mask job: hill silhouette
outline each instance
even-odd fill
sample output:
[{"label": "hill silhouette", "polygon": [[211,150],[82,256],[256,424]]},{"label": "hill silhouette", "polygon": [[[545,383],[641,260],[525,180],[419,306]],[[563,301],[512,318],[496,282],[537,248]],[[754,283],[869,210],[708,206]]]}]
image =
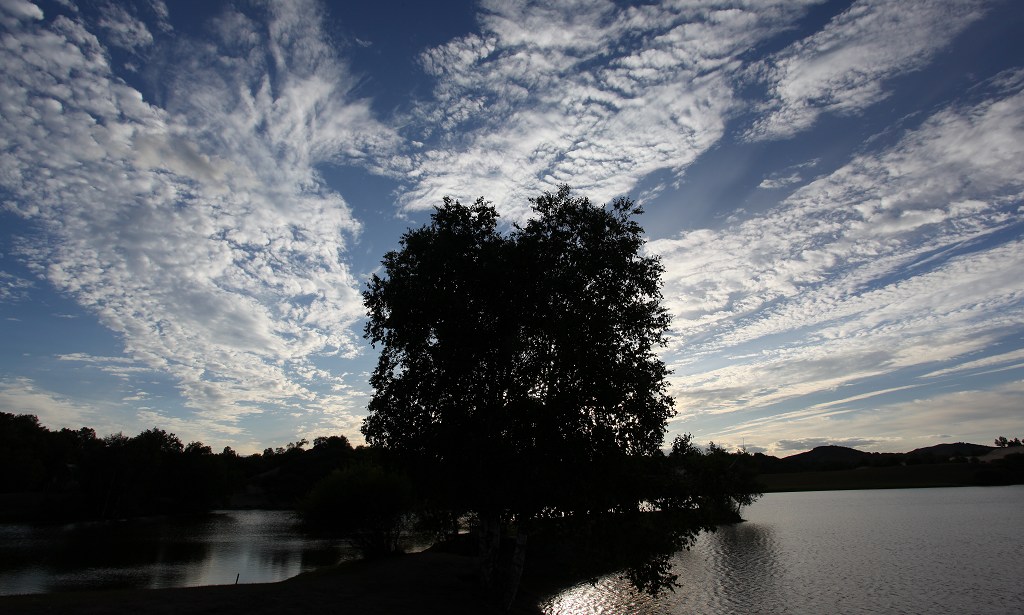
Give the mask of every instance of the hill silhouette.
[{"label": "hill silhouette", "polygon": [[962,442],[961,442],[936,445],[912,450],[907,454],[910,456],[930,456],[947,459],[955,457],[980,457],[996,449],[996,447]]},{"label": "hill silhouette", "polygon": [[916,449],[907,453],[875,453],[842,446],[831,445],[815,447],[811,450],[780,458],[759,453],[753,456],[760,483],[765,492],[778,491],[929,487],[1014,484],[1024,482],[1024,455],[1009,454],[1004,458],[993,458],[990,454],[996,447],[968,443],[947,443]]},{"label": "hill silhouette", "polygon": [[809,451],[785,457],[783,461],[789,465],[802,466],[809,466],[840,465],[845,466],[861,464],[871,457],[871,453],[864,452],[853,448],[835,445],[817,446]]}]

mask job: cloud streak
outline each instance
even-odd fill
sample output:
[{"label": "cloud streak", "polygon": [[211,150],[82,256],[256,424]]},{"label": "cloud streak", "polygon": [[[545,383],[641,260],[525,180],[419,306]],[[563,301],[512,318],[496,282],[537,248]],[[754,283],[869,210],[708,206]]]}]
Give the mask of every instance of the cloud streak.
[{"label": "cloud streak", "polygon": [[503,214],[518,220],[528,215],[526,198],[566,182],[600,202],[628,192],[645,176],[664,169],[676,176],[723,137],[727,120],[738,108],[734,87],[742,66],[739,55],[784,30],[811,3],[763,2],[754,7],[739,7],[735,2],[709,2],[697,8],[669,3],[622,8],[610,2],[579,3],[483,2],[479,31],[422,53],[422,67],[438,80],[431,99],[415,108],[411,121],[416,140],[427,146],[395,161],[391,172],[410,179],[401,199],[408,209],[430,208],[445,195],[466,199],[487,194]]},{"label": "cloud streak", "polygon": [[718,230],[703,229],[648,243],[648,250],[661,256],[666,266],[666,302],[674,316],[672,345],[666,355],[675,368],[674,387],[684,414],[737,412],[775,406],[924,365],[937,364],[984,351],[1016,329],[1024,317],[1024,284],[1017,273],[1024,265],[1024,241],[999,237],[1001,232],[1018,225],[1024,181],[1024,97],[1018,75],[1002,75],[990,84],[990,97],[973,104],[955,104],[939,111],[884,152],[856,157],[850,163],[800,189],[774,209]]},{"label": "cloud streak", "polygon": [[884,81],[922,68],[956,36],[984,14],[985,4],[978,0],[959,0],[954,2],[869,0],[860,0],[835,18],[821,31],[806,39],[800,40],[754,69],[769,86],[769,101],[763,105],[766,115],[757,120],[746,136],[752,140],[775,139],[790,137],[811,127],[822,113],[845,115],[857,113],[887,97],[890,92],[883,87]]}]

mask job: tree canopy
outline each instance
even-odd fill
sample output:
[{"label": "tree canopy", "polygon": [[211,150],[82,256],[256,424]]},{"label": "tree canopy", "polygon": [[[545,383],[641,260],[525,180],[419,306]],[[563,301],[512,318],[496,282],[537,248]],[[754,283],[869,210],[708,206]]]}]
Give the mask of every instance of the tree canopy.
[{"label": "tree canopy", "polygon": [[[364,334],[381,353],[371,379],[374,392],[362,430],[369,443],[400,458],[443,509],[475,513],[480,523],[482,574],[485,585],[507,584],[514,595],[528,526],[532,520],[638,510],[653,499],[633,473],[638,461],[659,456],[667,420],[675,411],[665,383],[668,370],[655,352],[664,342],[670,316],[661,305],[661,262],[643,253],[643,230],[636,220],[642,208],[625,197],[600,207],[562,187],[531,200],[534,215],[526,224],[500,229],[498,212],[482,198],[467,206],[446,197],[425,226],[405,232],[399,249],[384,255],[382,274],[372,276],[363,298],[369,317]],[[507,580],[492,584],[501,519],[515,526],[516,542]]]},{"label": "tree canopy", "polygon": [[382,275],[374,275],[363,297],[369,316],[365,333],[374,345],[381,345],[379,362],[370,380],[375,392],[362,430],[370,444],[398,452],[456,478],[454,487],[471,510],[509,510],[523,515],[596,506],[573,486],[621,456],[652,454],[659,449],[674,404],[666,392],[666,367],[654,352],[663,342],[670,317],[660,303],[661,265],[657,258],[642,254],[643,230],[635,219],[641,207],[623,197],[601,208],[564,187],[531,200],[535,217],[503,234],[496,210],[482,198],[469,207],[447,198],[424,227],[405,232],[400,249],[384,255]]}]

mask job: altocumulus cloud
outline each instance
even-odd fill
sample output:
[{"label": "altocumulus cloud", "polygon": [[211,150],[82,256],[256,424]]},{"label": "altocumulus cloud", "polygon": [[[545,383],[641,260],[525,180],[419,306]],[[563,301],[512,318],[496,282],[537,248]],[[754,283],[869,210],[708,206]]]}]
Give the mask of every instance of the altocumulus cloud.
[{"label": "altocumulus cloud", "polygon": [[[343,257],[360,228],[348,205],[319,178],[315,165],[374,151],[394,138],[348,90],[352,78],[310,15],[316,7],[299,1],[267,7],[266,23],[258,24],[242,13],[228,9],[208,25],[217,38],[196,43],[183,35],[161,38],[123,9],[110,8],[96,25],[63,15],[47,20],[35,5],[11,0],[0,5],[7,32],[0,53],[0,140],[4,142],[1,180],[10,196],[3,207],[42,229],[41,235],[18,245],[18,252],[40,275],[94,313],[104,325],[121,336],[128,355],[138,363],[173,375],[187,403],[223,433],[235,433],[238,418],[270,404],[336,411],[349,428],[351,398],[335,394],[348,385],[312,364],[311,357],[323,353],[350,356],[357,351],[352,325],[362,312],[357,283]],[[167,54],[166,69],[158,76],[167,100],[155,106],[113,72],[110,54],[93,33],[96,29],[118,32],[112,43],[137,53]],[[4,278],[5,297],[16,297],[23,282]]]},{"label": "altocumulus cloud", "polygon": [[[995,346],[1024,320],[1024,281],[1018,273],[1024,268],[1024,241],[999,232],[1018,224],[1024,179],[1024,71],[1010,71],[994,78],[961,101],[939,110],[882,152],[860,155],[830,174],[808,184],[771,210],[718,230],[704,229],[649,243],[648,250],[663,257],[666,267],[666,300],[675,317],[672,343],[666,355],[675,369],[674,385],[685,415],[755,410],[863,381],[966,356]],[[830,403],[760,420],[757,426],[843,412]],[[982,361],[975,366],[1010,363],[1017,355],[1009,353],[1004,360]]]}]

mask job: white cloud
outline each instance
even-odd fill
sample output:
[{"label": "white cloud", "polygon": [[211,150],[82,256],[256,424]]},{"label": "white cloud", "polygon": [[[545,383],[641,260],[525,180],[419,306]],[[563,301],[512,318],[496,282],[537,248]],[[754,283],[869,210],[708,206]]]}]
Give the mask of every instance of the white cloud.
[{"label": "white cloud", "polygon": [[803,3],[764,2],[741,9],[731,2],[711,2],[698,7],[647,5],[622,9],[610,2],[487,2],[479,18],[482,30],[425,52],[421,60],[425,70],[438,77],[433,99],[417,107],[412,125],[424,131],[415,137],[429,147],[391,161],[390,172],[410,182],[401,199],[408,208],[431,208],[445,195],[468,200],[484,195],[493,200],[502,213],[516,219],[528,214],[526,198],[566,182],[600,202],[625,193],[654,171],[667,170],[677,176],[723,136],[726,120],[736,107],[733,84],[741,67],[738,55],[789,26],[789,20],[802,13]]},{"label": "white cloud", "polygon": [[107,5],[102,8],[102,17],[99,22],[99,26],[106,31],[106,38],[111,44],[131,51],[151,45],[153,41],[153,36],[143,22],[130,14],[124,7],[116,5]]},{"label": "white cloud", "polygon": [[940,2],[929,0],[859,0],[812,37],[798,41],[765,62],[760,70],[770,89],[770,100],[765,109],[768,114],[757,121],[747,136],[755,140],[789,137],[810,127],[822,113],[849,114],[859,112],[889,95],[883,84],[886,79],[922,68],[958,34],[983,15],[985,7],[981,0],[963,0]]},{"label": "white cloud", "polygon": [[103,426],[110,426],[109,419],[105,417],[104,409],[87,405],[40,387],[29,378],[2,378],[0,382],[0,411],[16,414],[30,414],[38,417],[41,424],[51,429],[69,428],[77,429],[83,426],[96,426],[99,420]]},{"label": "white cloud", "polygon": [[841,446],[855,448],[872,446],[878,443],[878,439],[866,438],[845,438],[837,439],[831,438],[811,437],[792,440],[781,440],[773,444],[776,450],[796,450],[803,451],[818,447],[827,446]]},{"label": "white cloud", "polygon": [[[985,390],[970,389],[919,396],[908,401],[889,402],[839,414],[805,415],[792,416],[785,414],[767,417],[762,420],[736,424],[720,431],[712,431],[701,436],[732,446],[744,442],[764,445],[772,454],[783,455],[806,450],[811,446],[830,443],[857,447],[863,450],[885,452],[906,452],[917,448],[958,441],[988,444],[1005,430],[1005,426],[1019,420],[1021,404],[1024,400],[1024,382],[1014,381]],[[951,433],[935,434],[935,425],[952,426]]]},{"label": "white cloud", "polygon": [[140,374],[153,373],[154,369],[139,363],[128,357],[116,357],[96,356],[83,353],[72,353],[58,356],[58,360],[88,365],[100,370],[108,374],[113,375],[127,381]]},{"label": "white cloud", "polygon": [[[354,437],[367,393],[352,385],[366,376],[333,375],[315,362],[319,354],[356,355],[361,301],[347,254],[361,227],[345,201],[316,172],[323,164],[353,164],[400,180],[399,202],[409,210],[432,207],[445,195],[468,200],[487,195],[512,220],[526,216],[527,197],[566,181],[598,202],[630,191],[656,171],[677,182],[697,158],[721,142],[729,121],[750,109],[744,99],[752,72],[764,78],[772,97],[748,138],[781,138],[812,126],[821,113],[857,114],[886,96],[885,81],[925,66],[986,8],[981,3],[857,2],[817,33],[751,68],[751,51],[780,40],[813,1],[748,3],[720,0],[623,6],[610,2],[481,2],[478,31],[423,52],[420,65],[437,80],[432,96],[395,121],[403,135],[382,124],[351,88],[360,81],[335,53],[312,2],[261,4],[259,19],[232,7],[205,25],[213,40],[152,40],[171,30],[170,9],[158,0],[129,12],[111,3],[91,29],[78,17],[48,17],[28,1],[0,0],[6,43],[0,50],[0,185],[9,197],[1,206],[42,232],[22,239],[16,252],[36,274],[76,300],[123,340],[126,358],[67,355],[61,357],[127,379],[154,368],[172,375],[196,415],[188,420],[239,439],[250,415],[271,407],[301,414],[302,428],[315,433],[340,429]],[[817,161],[762,174],[761,189],[796,189],[781,205],[760,213],[734,212],[720,228],[691,230],[648,246],[665,259],[666,303],[675,318],[666,358],[674,369],[673,388],[683,415],[769,412],[827,391],[842,398],[759,423],[764,442],[836,435],[823,427],[849,413],[845,404],[879,401],[842,388],[912,368],[937,374],[970,372],[964,357],[979,357],[1022,321],[1024,244],[1003,231],[1020,218],[1024,179],[1024,71],[1009,71],[936,113],[883,152],[869,151],[804,186]],[[110,67],[110,46],[159,55],[145,73],[159,85],[159,104],[145,98]],[[30,282],[2,274],[0,301],[22,298]],[[32,397],[31,381],[9,381],[8,388],[57,409],[61,396]],[[817,422],[816,431],[786,435],[768,427]],[[878,431],[861,430],[855,437],[880,440]],[[665,199],[664,183],[647,189]]]},{"label": "white cloud", "polygon": [[804,180],[801,175],[794,172],[793,174],[768,177],[762,180],[758,187],[764,189],[771,189],[769,190],[785,188],[800,183]]},{"label": "white cloud", "polygon": [[647,250],[662,256],[666,269],[665,302],[673,314],[672,343],[665,357],[674,368],[673,384],[683,415],[747,411],[795,400],[910,367],[955,360],[986,349],[1020,325],[1024,315],[1024,241],[993,236],[1017,221],[1024,185],[1024,93],[1000,87],[993,97],[971,106],[954,105],[939,111],[885,152],[857,157],[844,167],[798,190],[776,208],[716,230],[704,229],[686,232],[675,238],[650,242]]},{"label": "white cloud", "polygon": [[36,5],[26,0],[0,0],[0,9],[3,13],[0,16],[0,23],[10,28],[17,27],[19,20],[39,20],[43,19],[44,15],[41,9]]},{"label": "white cloud", "polygon": [[27,280],[6,272],[0,270],[0,303],[12,303],[22,301],[28,299],[28,291],[35,285],[31,280]]},{"label": "white cloud", "polygon": [[989,373],[993,371],[1024,368],[1024,348],[1012,351],[995,354],[990,356],[962,363],[953,367],[936,370],[925,374],[923,378],[934,378],[978,370],[986,370],[982,373]]},{"label": "white cloud", "polygon": [[58,289],[71,295],[124,340],[126,353],[136,362],[176,377],[187,402],[224,426],[266,407],[293,407],[322,399],[321,389],[342,384],[328,374],[307,370],[311,357],[320,354],[354,355],[359,347],[353,325],[362,313],[359,283],[344,260],[349,242],[361,229],[344,200],[322,182],[316,165],[357,158],[389,144],[395,136],[372,117],[368,104],[348,94],[354,81],[317,24],[315,5],[288,3],[270,8],[268,29],[230,11],[209,24],[219,38],[212,45],[179,38],[161,76],[166,93],[165,107],[155,106],[114,74],[102,43],[81,23],[65,17],[13,27],[0,54],[0,141],[5,151],[3,185],[13,196],[3,207],[43,228],[45,236],[22,242],[19,255]]}]

